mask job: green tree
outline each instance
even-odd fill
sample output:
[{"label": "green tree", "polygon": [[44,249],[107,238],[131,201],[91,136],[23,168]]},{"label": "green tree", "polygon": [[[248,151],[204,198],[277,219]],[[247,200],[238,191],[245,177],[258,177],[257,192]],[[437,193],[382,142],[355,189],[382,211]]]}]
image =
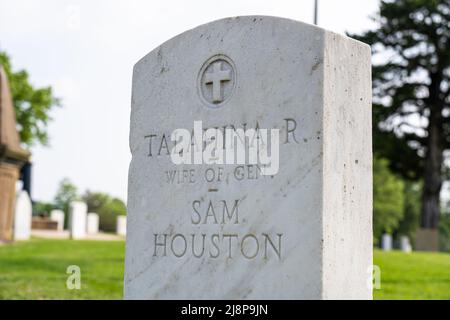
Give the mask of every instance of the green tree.
[{"label": "green tree", "polygon": [[447,204],[447,208],[446,212],[442,216],[439,227],[439,242],[440,250],[448,252],[450,252],[450,209],[449,211],[450,204]]},{"label": "green tree", "polygon": [[94,192],[86,191],[82,198],[86,203],[88,207],[88,211],[98,213],[100,222],[100,230],[112,232],[116,230],[116,221],[118,215],[126,215],[126,207],[125,203],[121,200],[117,198],[112,197],[105,193],[98,192]]},{"label": "green tree", "polygon": [[64,178],[60,183],[56,194],[54,199],[55,207],[64,211],[66,218],[66,222],[69,212],[69,206],[71,202],[79,199],[77,188],[68,178]]},{"label": "green tree", "polygon": [[0,64],[6,72],[9,80],[21,142],[29,147],[38,144],[46,145],[48,141],[47,126],[49,121],[51,121],[50,112],[53,108],[60,105],[60,100],[54,96],[51,87],[39,88],[33,87],[30,82],[28,73],[24,70],[14,72],[12,69],[9,56],[4,52],[0,52]]},{"label": "green tree", "polygon": [[82,200],[87,204],[89,212],[93,212],[98,213],[99,210],[104,207],[107,203],[111,201],[111,197],[108,194],[100,192],[92,192],[88,190],[85,193],[82,197]]},{"label": "green tree", "polygon": [[352,36],[371,45],[375,56],[381,57],[383,62],[375,65],[373,69],[374,101],[374,146],[377,153],[391,160],[392,167],[408,178],[423,177],[421,224],[423,228],[437,229],[440,212],[440,201],[439,197],[443,178],[443,152],[450,148],[450,101],[449,97],[450,67],[450,28],[450,0],[393,0],[381,1],[380,12],[375,18],[380,27],[375,30],[366,32],[360,36]]},{"label": "green tree", "polygon": [[44,202],[37,201],[33,202],[33,215],[40,215],[49,216],[51,211],[56,208],[55,207],[54,204]]},{"label": "green tree", "polygon": [[404,214],[399,224],[398,230],[395,232],[398,234],[407,236],[414,241],[415,238],[415,232],[419,226],[421,205],[421,192],[422,186],[421,182],[413,182],[406,180],[404,182]]},{"label": "green tree", "polygon": [[388,160],[375,158],[373,168],[373,194],[374,202],[373,206],[374,214],[373,220],[374,242],[377,243],[384,232],[391,233],[391,234],[398,228],[400,220],[403,218],[404,210],[404,185],[402,180],[390,171]]}]

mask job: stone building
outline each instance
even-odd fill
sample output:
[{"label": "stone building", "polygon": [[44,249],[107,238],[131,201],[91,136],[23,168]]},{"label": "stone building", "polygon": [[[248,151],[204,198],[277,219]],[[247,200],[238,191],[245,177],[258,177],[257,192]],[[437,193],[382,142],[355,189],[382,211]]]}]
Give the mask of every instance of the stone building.
[{"label": "stone building", "polygon": [[16,121],[12,98],[6,74],[0,65],[0,242],[7,242],[13,240],[13,222],[16,192],[16,183],[19,178],[21,168],[28,160],[30,156],[29,152],[23,149],[20,145],[20,140],[16,125]]}]

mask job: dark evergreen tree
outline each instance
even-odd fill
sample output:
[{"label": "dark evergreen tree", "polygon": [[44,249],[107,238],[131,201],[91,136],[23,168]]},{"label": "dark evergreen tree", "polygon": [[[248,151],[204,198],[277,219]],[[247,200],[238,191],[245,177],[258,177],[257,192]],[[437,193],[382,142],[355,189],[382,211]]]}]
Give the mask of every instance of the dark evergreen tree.
[{"label": "dark evergreen tree", "polygon": [[380,26],[375,30],[366,32],[359,36],[351,36],[372,45],[374,57],[373,79],[374,91],[374,146],[375,154],[390,159],[392,169],[409,179],[423,179],[421,218],[421,228],[437,229],[440,212],[440,202],[439,198],[445,170],[444,165],[444,152],[450,149],[450,100],[449,96],[450,68],[450,0],[396,0],[394,1],[381,1],[380,13],[374,18]]}]

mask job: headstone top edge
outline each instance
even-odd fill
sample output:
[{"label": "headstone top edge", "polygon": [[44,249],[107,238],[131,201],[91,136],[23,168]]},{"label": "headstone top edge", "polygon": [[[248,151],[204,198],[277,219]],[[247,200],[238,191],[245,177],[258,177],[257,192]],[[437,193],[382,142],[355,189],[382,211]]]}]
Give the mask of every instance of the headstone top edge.
[{"label": "headstone top edge", "polygon": [[[282,17],[263,15],[245,15],[241,16],[227,17],[208,22],[187,30],[167,40],[146,54],[135,63],[133,67],[133,72],[149,57],[153,55],[157,55],[160,50],[181,38],[189,35],[190,34],[215,25],[230,23],[253,23],[257,21],[268,21],[273,22],[277,21],[288,24],[296,25],[300,27],[308,29],[317,31],[323,33],[331,32],[321,27],[301,21],[296,20],[288,18]],[[352,39],[345,35],[337,34],[336,35],[347,38]]]},{"label": "headstone top edge", "polygon": [[369,51],[370,55],[372,50],[371,45],[370,45],[366,43],[348,36],[344,34],[337,33],[333,31],[327,30],[325,30],[326,39],[331,37],[335,38],[339,38],[343,40],[348,41],[352,43],[357,46],[359,46]]},{"label": "headstone top edge", "polygon": [[75,207],[78,208],[82,208],[87,210],[87,204],[82,201],[80,201],[76,200],[78,201],[73,201],[70,203],[70,207],[75,208]]}]

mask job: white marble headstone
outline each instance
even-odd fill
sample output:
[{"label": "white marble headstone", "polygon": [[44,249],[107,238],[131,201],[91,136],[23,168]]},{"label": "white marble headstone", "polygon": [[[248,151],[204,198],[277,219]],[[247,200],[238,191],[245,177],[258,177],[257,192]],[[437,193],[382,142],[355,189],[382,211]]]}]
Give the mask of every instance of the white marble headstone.
[{"label": "white marble headstone", "polygon": [[126,236],[127,226],[127,220],[126,216],[120,215],[118,217],[117,215],[116,226],[116,233],[121,236]]},{"label": "white marble headstone", "polygon": [[[197,27],[166,42],[145,56],[134,66],[132,97],[130,143],[132,158],[129,171],[128,206],[128,225],[124,290],[126,299],[343,299],[347,298],[370,299],[372,294],[368,279],[372,264],[372,154],[371,131],[371,47],[351,39],[304,23],[274,17],[248,16],[220,20]],[[194,130],[194,121],[202,121],[203,128],[280,129],[280,171],[272,176],[263,175],[259,167],[251,164],[227,164],[175,165],[168,154],[174,145],[170,134],[176,129]]]},{"label": "white marble headstone", "polygon": [[57,230],[59,231],[63,231],[64,227],[64,223],[65,215],[63,211],[55,209],[56,210],[52,210],[50,214],[50,219],[57,222]]},{"label": "white marble headstone", "polygon": [[32,203],[27,191],[21,190],[17,196],[16,200],[14,222],[14,240],[29,240],[31,235],[32,211]]},{"label": "white marble headstone", "polygon": [[400,239],[400,250],[404,252],[408,253],[412,251],[412,247],[410,242],[409,237],[405,236],[401,236]]},{"label": "white marble headstone", "polygon": [[87,207],[87,206],[84,202],[77,201],[70,203],[69,210],[69,217],[70,221],[69,225],[71,237],[73,239],[81,239],[85,238],[86,234]]},{"label": "white marble headstone", "polygon": [[389,234],[383,234],[382,236],[381,243],[381,247],[383,251],[391,251],[393,247],[393,239],[391,235]]},{"label": "white marble headstone", "polygon": [[87,233],[90,234],[97,234],[99,230],[99,215],[96,213],[88,213],[87,216]]}]

